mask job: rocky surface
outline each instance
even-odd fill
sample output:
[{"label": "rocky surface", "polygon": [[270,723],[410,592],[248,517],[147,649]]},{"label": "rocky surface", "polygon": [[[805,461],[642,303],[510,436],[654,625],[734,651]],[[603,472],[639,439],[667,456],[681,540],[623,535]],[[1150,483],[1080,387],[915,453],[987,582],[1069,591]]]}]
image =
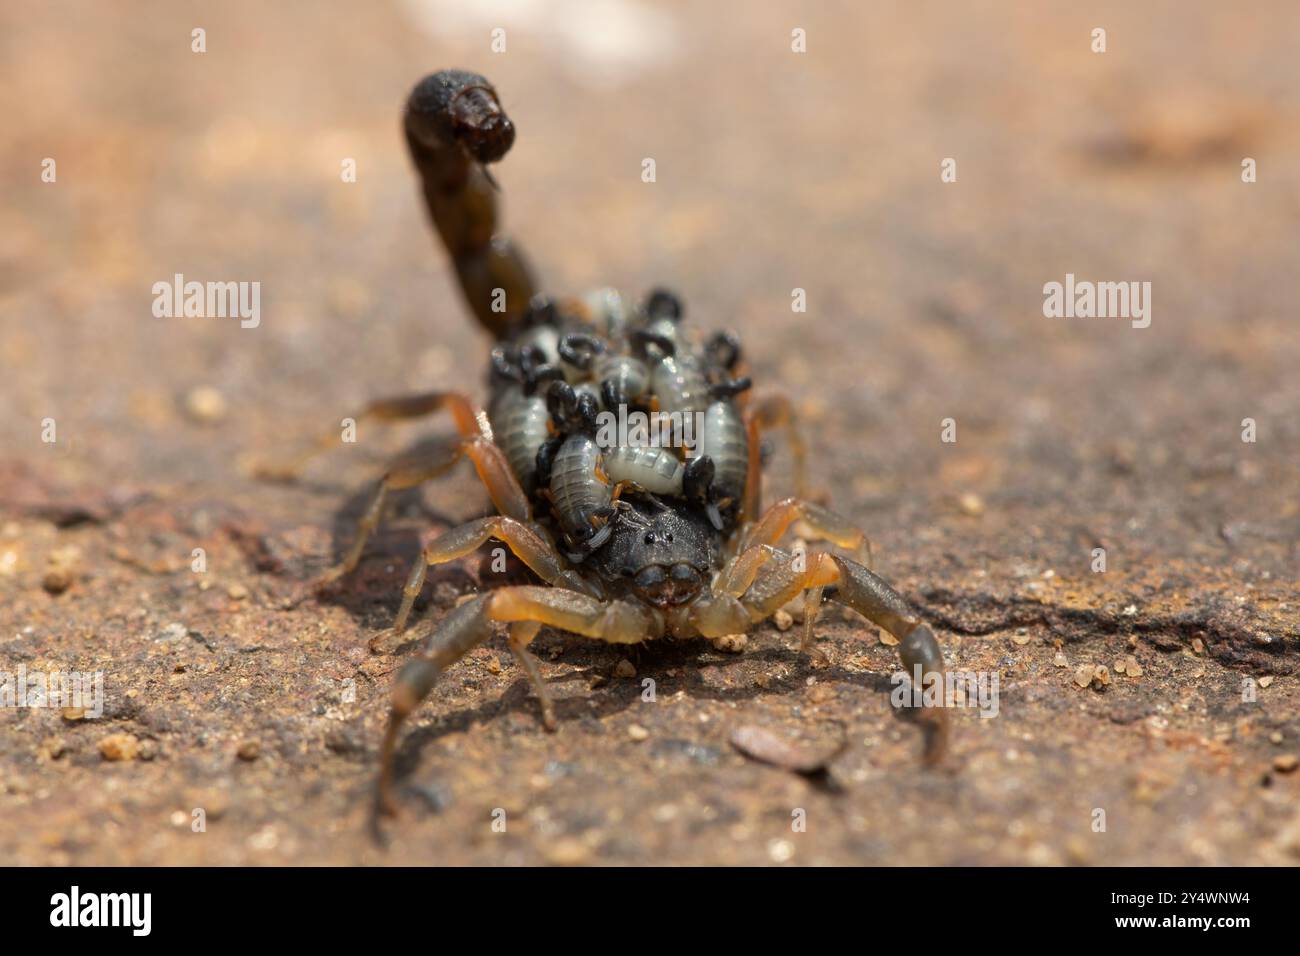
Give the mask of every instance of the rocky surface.
[{"label": "rocky surface", "polygon": [[[716,6],[625,2],[540,16],[466,13],[460,4],[264,4],[11,7],[0,14],[0,145],[7,197],[0,211],[0,671],[103,671],[103,712],[0,707],[0,860],[19,863],[763,863],[1294,864],[1300,860],[1300,563],[1300,350],[1294,241],[1300,216],[1300,85],[1292,4],[1104,4],[1088,13],[917,3],[771,6],[739,18]],[[377,471],[390,456],[451,433],[445,421],[363,434],[289,487],[253,481],[248,462],[288,452],[375,395],[455,384],[481,394],[486,344],[464,314],[444,256],[429,237],[399,133],[398,106],[419,75],[452,64],[487,72],[519,126],[518,146],[499,170],[509,230],[523,240],[549,289],[676,287],[692,321],[740,330],[760,380],[795,395],[808,422],[816,483],[874,537],[878,566],[933,622],[954,668],[998,678],[997,716],[957,709],[952,756],[935,771],[920,768],[918,729],[889,705],[895,651],[849,612],[830,611],[818,632],[824,667],[797,656],[797,632],[764,626],[738,655],[695,641],[620,650],[546,632],[537,644],[562,725],[549,735],[501,635],[460,662],[419,711],[401,748],[403,816],[374,831],[370,797],[391,674],[412,648],[375,656],[367,641],[390,623],[419,543],[488,508],[468,471],[399,497],[357,572],[317,600],[282,605],[345,547]],[[1044,318],[1043,285],[1069,275],[1096,281],[1151,281],[1152,321]],[[179,273],[190,279],[261,282],[261,321],[154,317],[152,286]],[[429,575],[422,629],[480,583],[477,558]],[[732,744],[741,737],[833,758],[815,775],[749,759]],[[779,442],[769,489],[788,487]],[[1108,52],[1090,52],[1093,27],[1107,28]],[[1242,183],[1242,158],[1257,159],[1258,182]],[[957,182],[939,181],[943,158],[957,159]],[[793,28],[807,30],[807,53],[790,51]],[[495,26],[506,28],[507,52],[490,52]],[[806,290],[808,312],[791,313],[794,288]],[[193,28],[206,29],[206,53],[191,52]],[[42,159],[56,160],[57,181],[41,182]]]}]

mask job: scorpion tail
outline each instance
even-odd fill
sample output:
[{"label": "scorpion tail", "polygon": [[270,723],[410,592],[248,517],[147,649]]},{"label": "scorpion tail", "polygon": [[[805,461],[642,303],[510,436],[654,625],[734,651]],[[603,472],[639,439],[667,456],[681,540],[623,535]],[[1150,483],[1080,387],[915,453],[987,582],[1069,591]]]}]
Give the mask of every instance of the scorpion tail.
[{"label": "scorpion tail", "polygon": [[405,107],[404,129],[410,153],[422,180],[424,199],[434,227],[448,250],[467,304],[482,325],[498,339],[509,337],[519,325],[535,290],[531,271],[519,250],[510,240],[498,235],[497,189],[485,165],[500,160],[512,146],[516,131],[488,81],[478,74],[457,70],[445,70],[423,78],[414,88]]}]

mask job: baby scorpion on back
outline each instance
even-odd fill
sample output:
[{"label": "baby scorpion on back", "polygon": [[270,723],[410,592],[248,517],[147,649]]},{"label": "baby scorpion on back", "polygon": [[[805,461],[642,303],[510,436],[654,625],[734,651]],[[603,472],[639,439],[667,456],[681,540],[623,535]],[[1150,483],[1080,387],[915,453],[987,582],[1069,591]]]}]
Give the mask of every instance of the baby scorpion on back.
[{"label": "baby scorpion on back", "polygon": [[[394,756],[403,723],[450,665],[492,635],[492,621],[508,625],[508,643],[535,690],[547,730],[557,726],[552,698],[528,647],[543,625],[609,643],[630,644],[667,636],[715,638],[748,631],[802,593],[804,614],[801,650],[810,653],[818,611],[825,597],[846,604],[895,636],[906,673],[923,686],[943,680],[944,656],[930,629],[891,586],[856,559],[870,560],[868,539],[850,521],[799,496],[761,508],[760,440],[765,431],[782,427],[793,454],[796,477],[802,485],[803,453],[789,403],[778,396],[751,397],[738,338],[726,331],[704,338],[688,326],[678,297],[661,288],[632,310],[610,289],[577,300],[539,296],[528,264],[515,244],[497,233],[497,191],[485,165],[505,156],[516,133],[489,81],[473,73],[449,69],[422,79],[407,101],[404,130],[432,224],[447,249],[468,307],[497,342],[491,356],[487,413],[460,391],[438,390],[376,401],[352,416],[357,421],[400,421],[448,410],[459,435],[451,452],[396,464],[384,474],[345,557],[316,583],[332,582],[356,567],[390,491],[421,485],[468,457],[490,495],[497,514],[460,525],[431,541],[410,571],[389,638],[401,636],[430,566],[461,559],[493,539],[503,543],[544,583],[490,589],[453,608],[435,625],[421,653],[402,667],[393,685],[391,713],[381,752],[380,808],[393,813]],[[670,426],[667,441],[602,440],[602,419],[637,416]],[[946,749],[947,719],[943,705],[923,708],[927,761],[938,760]],[[851,554],[787,552],[779,542],[797,520],[809,534]],[[340,443],[333,430],[286,466],[263,471],[281,479],[297,475],[312,456]]]}]

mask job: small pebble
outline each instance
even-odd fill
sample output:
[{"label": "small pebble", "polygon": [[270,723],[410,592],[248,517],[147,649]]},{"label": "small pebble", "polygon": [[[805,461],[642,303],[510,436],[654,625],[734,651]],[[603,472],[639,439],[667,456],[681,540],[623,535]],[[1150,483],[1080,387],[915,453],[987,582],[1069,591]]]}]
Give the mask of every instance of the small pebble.
[{"label": "small pebble", "polygon": [[139,752],[139,741],[134,735],[123,733],[110,735],[100,740],[98,746],[103,759],[110,761],[129,761],[135,759]]},{"label": "small pebble", "polygon": [[494,654],[487,659],[486,666],[489,673],[496,675],[501,673],[502,667],[499,657]]},{"label": "small pebble", "polygon": [[789,840],[779,839],[774,839],[769,841],[767,846],[769,858],[774,862],[781,863],[787,862],[794,856],[795,848],[793,844]]},{"label": "small pebble", "polygon": [[808,693],[808,699],[815,704],[820,704],[828,701],[834,699],[835,693],[832,687],[824,684],[817,684],[812,685]]},{"label": "small pebble", "polygon": [[73,582],[73,574],[71,569],[63,567],[51,567],[45,574],[42,580],[42,586],[49,593],[53,595],[61,594],[69,588]]},{"label": "small pebble", "polygon": [[74,582],[80,557],[80,549],[74,546],[66,546],[52,551],[47,560],[47,567],[41,584],[48,593],[56,595],[65,592]]},{"label": "small pebble", "polygon": [[48,738],[42,743],[42,749],[50,759],[57,760],[66,753],[67,749],[66,741],[62,738],[57,736]]},{"label": "small pebble", "polygon": [[730,653],[740,653],[744,651],[747,646],[748,638],[746,634],[742,633],[738,634],[725,635],[715,638],[711,642],[714,648],[720,651]]},{"label": "small pebble", "polygon": [[247,761],[252,761],[257,759],[260,754],[260,744],[255,740],[251,740],[241,743],[237,750],[237,754],[240,759]]},{"label": "small pebble", "polygon": [[1031,641],[1031,637],[1027,634],[1022,634],[1018,633],[1012,636],[1012,643],[1018,646],[1025,646]]},{"label": "small pebble", "polygon": [[249,594],[248,589],[243,584],[236,583],[229,586],[227,590],[228,596],[235,600],[243,600],[247,598]]},{"label": "small pebble", "polygon": [[212,424],[224,419],[226,412],[226,401],[221,392],[210,386],[199,386],[192,389],[186,394],[184,403],[185,411],[194,421],[204,424]]},{"label": "small pebble", "polygon": [[811,774],[823,770],[844,748],[847,742],[843,737],[834,741],[823,741],[811,743],[793,738],[758,725],[749,724],[736,727],[730,735],[730,742],[735,749],[752,759],[798,773]]},{"label": "small pebble", "polygon": [[978,517],[983,515],[985,510],[985,504],[980,496],[971,492],[966,492],[961,495],[958,502],[961,512],[967,516]]},{"label": "small pebble", "polygon": [[555,866],[581,866],[591,859],[591,849],[583,842],[570,837],[563,837],[545,846],[543,852],[548,864]]},{"label": "small pebble", "polygon": [[1269,738],[1272,743],[1280,745],[1285,740],[1281,731],[1274,731]]},{"label": "small pebble", "polygon": [[1203,641],[1198,637],[1194,637],[1191,642],[1192,648],[1195,654],[1202,655],[1205,653],[1205,646]]},{"label": "small pebble", "polygon": [[616,665],[614,669],[614,676],[623,679],[630,679],[635,677],[637,672],[635,667],[628,659],[622,659]]},{"label": "small pebble", "polygon": [[789,630],[793,625],[794,621],[792,615],[787,612],[783,609],[778,609],[773,616],[773,621],[778,630],[784,632]]},{"label": "small pebble", "polygon": [[1258,683],[1261,688],[1267,688],[1274,682],[1274,678],[1271,674],[1260,678]]},{"label": "small pebble", "polygon": [[1054,666],[1061,668],[1068,667],[1068,661],[1066,657],[1063,653],[1059,652],[1054,655],[1053,662]]},{"label": "small pebble", "polygon": [[649,730],[638,724],[633,724],[628,727],[627,732],[629,738],[634,741],[639,742],[646,740],[649,736]]},{"label": "small pebble", "polygon": [[1084,664],[1075,669],[1073,678],[1075,683],[1081,688],[1086,688],[1092,683],[1094,671],[1093,665],[1089,664]]},{"label": "small pebble", "polygon": [[1295,771],[1300,764],[1300,758],[1295,754],[1287,754],[1285,755],[1280,755],[1274,759],[1273,764],[1274,769],[1282,773],[1290,773]]}]

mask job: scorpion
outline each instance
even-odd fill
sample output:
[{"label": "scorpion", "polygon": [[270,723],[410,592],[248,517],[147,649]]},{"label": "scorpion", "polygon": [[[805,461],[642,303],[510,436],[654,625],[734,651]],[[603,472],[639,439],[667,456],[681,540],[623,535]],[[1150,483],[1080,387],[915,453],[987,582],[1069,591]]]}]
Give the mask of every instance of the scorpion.
[{"label": "scorpion", "polygon": [[[507,644],[532,685],[546,730],[557,729],[554,704],[529,645],[544,626],[604,642],[629,645],[666,637],[715,639],[746,632],[803,595],[801,654],[815,656],[814,627],[824,598],[846,605],[894,636],[907,675],[926,688],[944,678],[943,652],[932,632],[898,592],[872,570],[868,537],[847,519],[800,495],[761,507],[763,435],[782,428],[794,460],[796,490],[803,488],[804,456],[791,401],[778,393],[754,397],[737,335],[725,330],[706,337],[684,323],[682,302],[668,290],[656,289],[634,308],[612,289],[566,299],[539,294],[530,265],[514,241],[498,232],[498,188],[487,167],[507,155],[516,133],[492,84],[473,72],[445,69],[418,82],[405,105],[404,130],[430,219],[449,255],[468,309],[493,337],[486,412],[461,391],[439,390],[372,401],[352,420],[390,423],[448,411],[458,435],[451,449],[392,464],[383,475],[342,560],[316,581],[316,587],[338,580],[356,567],[390,493],[423,484],[468,458],[490,497],[496,512],[447,531],[429,543],[410,571],[389,637],[401,638],[429,567],[467,557],[492,539],[505,545],[542,584],[510,584],[475,594],[448,611],[433,628],[420,653],[400,668],[391,690],[391,709],[381,750],[377,797],[381,812],[395,815],[394,762],[402,725],[452,664],[492,636],[494,621],[506,624]],[[601,418],[616,412],[668,424],[668,441],[601,441]],[[947,718],[941,706],[922,708],[925,762],[938,762],[947,748]],[[265,478],[293,479],[315,455],[342,441],[333,430],[285,466],[261,469]],[[810,553],[779,546],[796,521],[806,536],[838,548]]]}]

